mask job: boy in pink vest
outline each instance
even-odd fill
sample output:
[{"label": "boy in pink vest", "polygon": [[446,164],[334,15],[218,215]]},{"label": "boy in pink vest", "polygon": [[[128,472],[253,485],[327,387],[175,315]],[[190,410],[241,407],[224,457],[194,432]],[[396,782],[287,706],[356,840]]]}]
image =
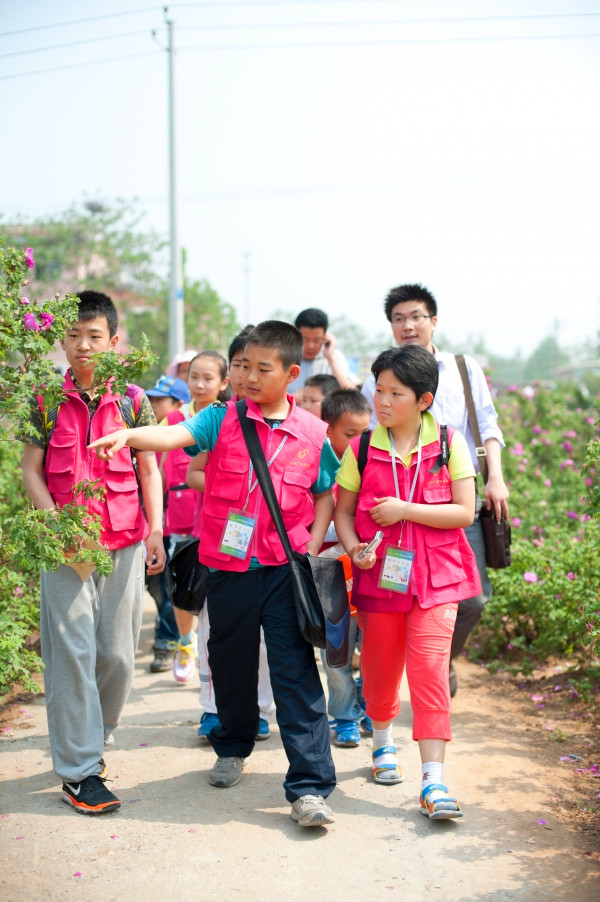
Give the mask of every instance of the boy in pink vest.
[{"label": "boy in pink vest", "polygon": [[[142,616],[145,557],[149,575],[161,572],[165,562],[162,534],[162,487],[154,453],[137,452],[137,468],[148,522],[142,510],[131,453],[126,448],[107,462],[99,459],[85,447],[90,440],[123,426],[124,400],[108,384],[106,393],[99,396],[94,378],[96,353],[113,350],[118,342],[116,308],[105,294],[86,290],[79,295],[79,320],[68,328],[62,344],[69,364],[63,387],[68,399],[59,407],[51,434],[40,408],[33,417],[40,439],[26,438],[23,459],[23,476],[27,494],[38,509],[52,510],[75,501],[102,517],[102,541],[113,561],[113,570],[106,578],[94,572],[85,579],[65,563],[55,571],[42,571],[40,621],[48,725],[54,770],[62,780],[63,800],[81,814],[102,814],[118,809],[122,803],[105,785],[104,747],[114,744],[113,734],[130,690]],[[148,401],[140,388],[132,400],[136,427],[156,422]],[[105,496],[86,499],[73,493],[75,483],[97,479],[105,489]]]},{"label": "boy in pink vest", "polygon": [[[122,429],[91,443],[101,458],[109,460],[126,445],[161,451],[184,446],[191,456],[209,450],[201,528],[200,560],[212,570],[207,579],[207,599],[210,624],[209,656],[221,726],[212,730],[208,737],[218,756],[208,780],[215,787],[231,787],[240,781],[245,760],[253,749],[258,726],[257,679],[260,627],[263,627],[280,732],[289,763],[284,785],[286,797],[292,806],[291,818],[304,828],[334,823],[333,815],[325,800],[335,787],[335,773],[329,745],[329,730],[324,697],[312,646],[303,639],[297,625],[287,558],[253,472],[234,402],[213,405],[184,423],[129,432]],[[338,463],[326,438],[326,424],[298,408],[286,388],[298,377],[302,355],[302,335],[293,325],[270,320],[257,326],[248,336],[243,358],[247,416],[255,423],[292,547],[302,553],[317,554],[332,516],[332,488]]]},{"label": "boy in pink vest", "polygon": [[[435,819],[462,817],[461,809],[442,780],[445,747],[450,738],[450,697],[447,673],[457,607],[460,600],[479,591],[480,583],[475,557],[462,529],[472,522],[475,503],[474,471],[464,437],[450,428],[446,439],[428,410],[438,385],[438,367],[432,355],[419,345],[409,345],[381,353],[371,368],[375,378],[375,407],[379,424],[373,431],[361,473],[360,439],[352,439],[337,477],[336,530],[353,563],[353,599],[362,633],[361,661],[366,712],[373,724],[373,778],[377,783],[396,784],[403,780],[392,735],[392,720],[400,711],[399,690],[405,664],[413,709],[413,738],[418,742],[422,761],[421,813]],[[372,551],[367,545],[376,537],[381,541]]]}]

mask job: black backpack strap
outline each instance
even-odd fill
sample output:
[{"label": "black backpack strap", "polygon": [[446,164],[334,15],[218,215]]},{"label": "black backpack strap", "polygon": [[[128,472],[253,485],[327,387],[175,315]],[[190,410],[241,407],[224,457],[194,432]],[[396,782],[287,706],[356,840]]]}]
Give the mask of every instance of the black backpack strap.
[{"label": "black backpack strap", "polygon": [[372,432],[371,430],[367,430],[361,434],[359,445],[357,463],[360,476],[362,481],[363,474],[367,462],[368,449]]},{"label": "black backpack strap", "polygon": [[441,466],[448,466],[449,459],[448,428],[446,424],[440,426],[440,433],[441,455]]}]

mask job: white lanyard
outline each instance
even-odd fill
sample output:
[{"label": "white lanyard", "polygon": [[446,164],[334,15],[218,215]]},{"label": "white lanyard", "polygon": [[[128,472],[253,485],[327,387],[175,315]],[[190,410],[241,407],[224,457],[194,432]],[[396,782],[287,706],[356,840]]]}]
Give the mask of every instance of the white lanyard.
[{"label": "white lanyard", "polygon": [[[421,422],[418,439],[417,458],[417,464],[415,473],[408,497],[405,502],[410,503],[412,500],[420,468],[422,455],[422,442],[421,438],[422,428]],[[388,432],[390,440],[391,450],[391,461],[395,488],[396,498],[400,500],[399,486],[395,458],[395,449],[393,436],[391,431],[388,427]],[[399,547],[401,544],[403,531],[406,520],[402,520],[400,535],[398,542]]]},{"label": "white lanyard", "polygon": [[[258,484],[258,479],[255,479],[252,483],[253,467],[252,460],[250,460],[250,466],[248,478],[248,494],[242,510],[245,512],[249,502],[250,496]],[[271,457],[267,462],[267,468],[271,468],[270,467],[282,449],[289,435],[285,434],[282,440]]]}]

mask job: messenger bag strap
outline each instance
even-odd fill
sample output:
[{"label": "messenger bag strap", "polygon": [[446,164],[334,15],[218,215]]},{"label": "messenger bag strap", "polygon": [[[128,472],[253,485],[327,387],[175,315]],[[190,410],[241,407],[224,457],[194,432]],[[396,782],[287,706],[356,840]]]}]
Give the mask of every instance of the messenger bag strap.
[{"label": "messenger bag strap", "polygon": [[291,562],[294,558],[291,544],[283,520],[280,507],[277,501],[272,481],[264,454],[258,436],[255,422],[247,416],[247,408],[245,399],[237,401],[235,405],[246,446],[259,484],[288,560]]},{"label": "messenger bag strap", "polygon": [[486,450],[482,443],[481,436],[477,419],[471,387],[464,355],[455,355],[456,362],[462,381],[469,422],[475,443],[475,449],[479,462],[480,469],[485,486],[488,480],[488,470],[486,458]]}]

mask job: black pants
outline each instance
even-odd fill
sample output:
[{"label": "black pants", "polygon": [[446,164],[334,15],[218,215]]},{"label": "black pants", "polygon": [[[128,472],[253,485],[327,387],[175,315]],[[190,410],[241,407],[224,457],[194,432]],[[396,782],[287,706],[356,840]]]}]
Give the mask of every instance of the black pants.
[{"label": "black pants", "polygon": [[263,627],[277,719],[289,766],[284,785],[287,800],[291,802],[303,795],[311,794],[326,797],[335,789],[335,771],[330,749],[330,737],[325,700],[312,646],[303,639],[298,629],[292,594],[288,564],[275,567],[265,567],[240,573],[221,571],[211,574],[207,581],[207,598],[210,627],[208,651],[217,708],[221,726],[212,730],[208,737],[217,755],[225,757],[248,757],[252,751],[258,727],[259,713],[257,691],[260,627]]}]

